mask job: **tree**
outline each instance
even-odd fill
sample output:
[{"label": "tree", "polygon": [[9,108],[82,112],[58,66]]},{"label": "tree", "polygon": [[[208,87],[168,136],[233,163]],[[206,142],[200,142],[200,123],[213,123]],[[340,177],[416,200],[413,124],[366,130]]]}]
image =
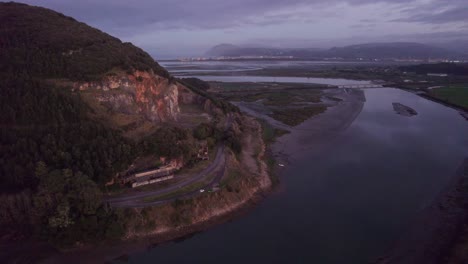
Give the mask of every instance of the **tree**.
[{"label": "tree", "polygon": [[70,207],[67,201],[63,200],[57,207],[54,214],[50,218],[49,216],[48,222],[49,226],[53,228],[62,228],[60,229],[66,228],[74,223],[70,216]]},{"label": "tree", "polygon": [[45,176],[48,172],[48,169],[46,165],[43,161],[40,161],[36,163],[35,174],[36,177],[40,179]]}]

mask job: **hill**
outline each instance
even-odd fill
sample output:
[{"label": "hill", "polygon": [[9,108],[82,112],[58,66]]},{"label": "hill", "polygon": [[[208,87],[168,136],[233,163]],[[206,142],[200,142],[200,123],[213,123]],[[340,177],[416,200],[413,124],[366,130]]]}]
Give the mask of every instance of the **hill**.
[{"label": "hill", "polygon": [[14,71],[19,68],[27,68],[29,74],[42,77],[49,77],[68,78],[74,80],[90,80],[95,79],[116,67],[130,72],[136,70],[146,71],[151,69],[156,74],[168,78],[168,72],[157,63],[145,52],[129,43],[123,43],[118,39],[57,12],[44,8],[15,3],[0,3],[0,33],[2,37],[0,44],[2,51],[0,55],[0,72],[7,72]]},{"label": "hill", "polygon": [[247,56],[286,56],[287,51],[282,49],[268,48],[260,47],[242,47],[230,44],[221,44],[214,47],[207,52],[206,55],[211,56],[226,56],[230,57]]},{"label": "hill", "polygon": [[418,59],[441,58],[455,58],[462,55],[453,51],[418,43],[396,42],[394,43],[370,43],[357,45],[353,45],[339,48],[333,48],[324,53],[328,56],[339,57],[347,59],[363,58],[364,59]]},{"label": "hill", "polygon": [[438,63],[436,64],[423,64],[417,65],[403,66],[399,67],[401,71],[409,72],[413,72],[418,74],[439,73],[453,75],[464,76],[468,76],[468,64],[444,63]]},{"label": "hill", "polygon": [[219,45],[214,47],[206,53],[210,56],[229,56],[233,57],[248,56],[292,56],[301,59],[312,59],[339,58],[352,60],[359,59],[418,59],[441,58],[452,58],[463,57],[464,55],[458,52],[428,45],[417,43],[401,43],[371,43],[347,46],[343,47],[335,47],[330,49],[324,50],[310,48],[306,49],[285,49],[263,48],[249,48],[226,44]]},{"label": "hill", "polygon": [[466,39],[459,39],[455,40],[441,43],[437,43],[433,45],[439,47],[446,49],[451,50],[461,53],[462,53],[466,55],[465,57],[468,56],[468,40]]},{"label": "hill", "polygon": [[[64,246],[76,242],[120,237],[124,231],[123,217],[120,211],[110,209],[102,200],[102,191],[117,173],[127,169],[136,157],[149,153],[171,158],[175,155],[192,155],[188,145],[175,144],[190,136],[190,130],[160,127],[163,122],[177,120],[179,111],[178,98],[179,84],[144,51],[65,15],[44,8],[15,3],[0,3],[0,126],[0,222],[1,238],[7,233],[35,236]],[[156,131],[160,133],[150,137],[135,136],[141,127],[146,134]],[[161,139],[160,134],[171,135]],[[162,140],[166,145],[158,144]]]}]

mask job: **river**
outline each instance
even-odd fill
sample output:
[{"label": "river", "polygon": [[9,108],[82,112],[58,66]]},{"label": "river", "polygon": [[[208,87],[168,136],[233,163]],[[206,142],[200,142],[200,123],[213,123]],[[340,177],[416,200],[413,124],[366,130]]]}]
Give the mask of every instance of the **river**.
[{"label": "river", "polygon": [[[289,162],[280,175],[280,187],[249,213],[228,223],[217,226],[183,241],[161,245],[129,256],[128,263],[368,263],[384,253],[407,229],[413,219],[427,206],[448,183],[464,158],[468,156],[468,123],[454,110],[402,90],[390,88],[364,89],[366,100],[359,115],[349,127],[336,133],[332,137],[321,140],[320,147],[314,145],[314,133],[302,130],[302,153],[296,156],[291,151]],[[407,117],[396,114],[392,106],[392,102],[399,102],[416,110],[419,115]],[[314,126],[314,119],[306,121],[301,127]],[[282,138],[279,142],[288,143],[287,138]]]}]

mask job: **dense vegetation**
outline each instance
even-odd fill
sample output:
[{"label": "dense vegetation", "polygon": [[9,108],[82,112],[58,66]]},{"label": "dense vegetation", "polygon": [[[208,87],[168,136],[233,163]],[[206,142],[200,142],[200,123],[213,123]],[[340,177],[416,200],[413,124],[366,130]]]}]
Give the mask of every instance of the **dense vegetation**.
[{"label": "dense vegetation", "polygon": [[63,243],[119,237],[125,229],[122,213],[111,209],[102,203],[101,189],[116,173],[125,170],[136,157],[149,154],[171,158],[183,157],[188,164],[193,163],[196,158],[197,148],[195,139],[221,138],[218,131],[211,124],[202,124],[194,131],[173,127],[163,127],[140,142],[128,141],[117,132],[87,117],[89,109],[80,99],[78,95],[34,81],[26,76],[10,76],[1,74],[4,82],[0,83],[0,136],[0,197],[2,201],[0,205],[0,230],[15,230],[21,227],[21,232],[34,234],[57,243]]},{"label": "dense vegetation", "polygon": [[170,159],[179,158],[183,158],[185,165],[190,165],[198,161],[196,156],[198,151],[197,138],[193,137],[192,132],[190,130],[177,127],[162,127],[153,134],[143,140],[139,145],[140,151],[144,154],[149,154],[166,157]]},{"label": "dense vegetation", "polygon": [[404,66],[400,67],[400,70],[408,72],[413,72],[418,74],[439,73],[444,73],[452,75],[467,76],[468,76],[468,64],[445,63],[439,63],[435,64],[425,64],[408,66]]},{"label": "dense vegetation", "polygon": [[181,80],[185,83],[192,86],[192,87],[196,87],[201,90],[206,91],[211,88],[209,83],[197,78],[182,78]]},{"label": "dense vegetation", "polygon": [[128,71],[139,70],[152,70],[157,74],[169,78],[168,72],[157,64],[147,53],[129,43],[123,43],[118,39],[113,37],[74,19],[48,9],[15,3],[0,3],[0,33],[2,37],[0,43],[0,72],[16,72],[19,68],[33,76],[67,78],[75,80],[88,80],[96,78],[114,68],[120,68]]},{"label": "dense vegetation", "polygon": [[71,243],[76,240],[84,240],[119,236],[123,229],[116,212],[109,210],[101,200],[101,192],[99,188],[117,172],[129,164],[137,154],[134,144],[126,140],[115,131],[111,130],[88,118],[86,114],[88,109],[77,96],[33,80],[27,75],[9,75],[1,74],[0,93],[0,182],[1,189],[0,226],[6,230],[14,230],[22,226],[22,232],[34,233],[46,239],[63,243]]},{"label": "dense vegetation", "polygon": [[[223,139],[236,151],[240,151],[240,143],[236,135],[229,132],[220,133],[215,124],[202,124],[193,131],[174,127],[162,127],[153,134],[138,142],[125,139],[120,133],[93,119],[92,110],[81,98],[79,93],[60,87],[55,87],[48,79],[91,80],[115,70],[151,70],[164,77],[171,76],[142,50],[56,12],[42,8],[13,3],[0,3],[0,79],[0,180],[0,234],[18,232],[22,235],[33,235],[63,246],[79,242],[121,237],[126,228],[127,211],[112,209],[102,202],[102,191],[107,183],[119,172],[126,170],[137,157],[146,155],[163,156],[170,158],[183,157],[187,164],[196,162],[198,149],[197,140],[206,140],[212,147],[217,140]],[[188,80],[190,88],[195,92],[210,99],[214,104],[225,112],[239,111],[235,106],[206,94],[207,84],[199,80]]]},{"label": "dense vegetation", "polygon": [[[81,100],[80,95],[65,89],[57,88],[43,80],[49,78],[62,78],[74,80],[87,80],[95,78],[113,69],[134,70],[151,70],[160,75],[169,77],[168,73],[155,62],[148,54],[128,43],[123,43],[119,40],[64,15],[42,8],[13,3],[0,3],[0,79],[0,176],[0,228],[3,232],[18,231],[22,234],[32,234],[65,245],[74,242],[119,237],[125,229],[120,212],[109,208],[102,201],[101,189],[116,173],[125,169],[141,152],[140,145],[124,138],[119,133],[90,118],[90,108]],[[154,154],[166,154],[175,142],[173,138],[169,138],[157,150],[153,149]]]},{"label": "dense vegetation", "polygon": [[62,90],[53,88],[32,80],[25,76],[3,76],[1,85],[0,110],[1,137],[0,168],[0,182],[3,189],[14,189],[28,187],[34,187],[38,179],[32,174],[37,162],[43,162],[49,167],[55,169],[71,169],[72,171],[84,173],[97,183],[102,184],[109,180],[116,171],[120,170],[129,163],[135,154],[131,143],[126,140],[115,131],[109,129],[87,117],[88,107],[79,99],[79,95],[73,95]]}]

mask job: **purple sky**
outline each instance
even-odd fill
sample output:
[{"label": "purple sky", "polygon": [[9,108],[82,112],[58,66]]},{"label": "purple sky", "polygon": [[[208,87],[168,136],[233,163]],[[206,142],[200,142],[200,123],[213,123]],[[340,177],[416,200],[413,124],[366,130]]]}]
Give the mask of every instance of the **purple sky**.
[{"label": "purple sky", "polygon": [[20,2],[46,7],[73,17],[90,25],[100,29],[125,41],[129,41],[149,52],[157,58],[163,58],[200,55],[216,44],[225,43],[245,45],[259,45],[273,47],[327,47],[368,42],[397,41],[414,41],[426,43],[453,41],[461,39],[468,39],[468,0],[306,0],[133,0],[26,0]]}]

